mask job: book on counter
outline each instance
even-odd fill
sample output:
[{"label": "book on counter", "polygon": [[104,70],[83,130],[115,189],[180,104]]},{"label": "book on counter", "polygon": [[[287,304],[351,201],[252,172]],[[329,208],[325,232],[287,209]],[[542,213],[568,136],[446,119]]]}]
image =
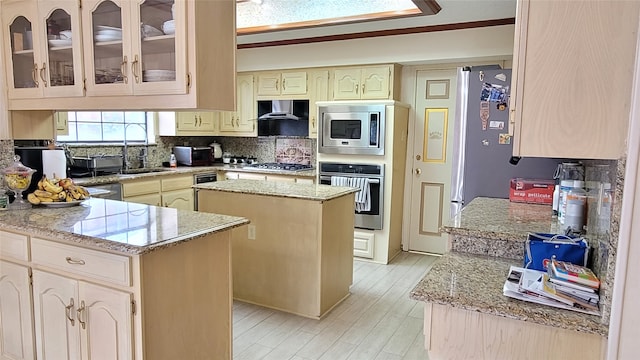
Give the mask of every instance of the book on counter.
[{"label": "book on counter", "polygon": [[551,274],[553,278],[566,281],[572,283],[581,285],[595,289],[599,289],[600,283],[599,279],[597,277],[589,268],[582,266],[566,262],[555,260],[557,259],[551,259]]},{"label": "book on counter", "polygon": [[595,315],[600,315],[598,304],[598,299],[573,298],[570,294],[560,291],[549,281],[549,277],[545,272],[513,266],[511,266],[503,288],[503,295],[516,299],[569,310]]}]

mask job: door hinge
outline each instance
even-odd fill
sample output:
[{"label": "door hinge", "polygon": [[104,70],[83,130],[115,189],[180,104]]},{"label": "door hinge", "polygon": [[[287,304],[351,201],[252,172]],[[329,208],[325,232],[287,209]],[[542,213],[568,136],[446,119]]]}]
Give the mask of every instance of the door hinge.
[{"label": "door hinge", "polygon": [[33,286],[33,273],[31,268],[28,269],[29,282],[30,286]]},{"label": "door hinge", "polygon": [[133,315],[135,316],[137,312],[136,309],[136,302],[135,300],[131,300],[132,314]]}]

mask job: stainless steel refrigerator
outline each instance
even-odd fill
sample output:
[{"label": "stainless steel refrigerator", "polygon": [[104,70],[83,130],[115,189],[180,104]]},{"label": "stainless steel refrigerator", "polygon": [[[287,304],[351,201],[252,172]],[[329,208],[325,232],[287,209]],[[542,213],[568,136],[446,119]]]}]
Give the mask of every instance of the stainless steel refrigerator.
[{"label": "stainless steel refrigerator", "polygon": [[451,194],[451,214],[452,218],[466,204],[477,197],[509,198],[510,179],[517,177],[536,179],[552,179],[557,166],[563,159],[535,158],[512,158],[512,140],[508,135],[509,110],[508,106],[511,81],[511,69],[501,69],[497,66],[458,68],[456,107]]}]

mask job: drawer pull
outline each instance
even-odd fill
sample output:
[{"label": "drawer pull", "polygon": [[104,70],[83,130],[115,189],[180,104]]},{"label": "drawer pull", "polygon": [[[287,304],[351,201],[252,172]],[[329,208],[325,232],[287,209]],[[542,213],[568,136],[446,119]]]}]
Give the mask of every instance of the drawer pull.
[{"label": "drawer pull", "polygon": [[82,313],[83,313],[85,309],[85,305],[84,300],[83,301],[82,299],[80,308],[77,309],[77,318],[79,322],[81,325],[82,329],[86,329],[86,321],[83,321],[82,318]]},{"label": "drawer pull", "polygon": [[65,306],[65,311],[67,319],[69,320],[72,326],[74,326],[75,322],[75,321],[71,316],[71,311],[74,305],[74,301],[73,298],[70,298],[70,304],[67,306]]},{"label": "drawer pull", "polygon": [[86,264],[84,260],[81,259],[79,260],[74,259],[70,257],[66,257],[67,264],[68,263],[74,265],[84,265]]}]

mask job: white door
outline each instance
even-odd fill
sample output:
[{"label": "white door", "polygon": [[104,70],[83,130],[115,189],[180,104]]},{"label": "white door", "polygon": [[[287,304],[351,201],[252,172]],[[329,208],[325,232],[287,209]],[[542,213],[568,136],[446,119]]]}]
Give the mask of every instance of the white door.
[{"label": "white door", "polygon": [[456,68],[449,70],[417,70],[416,75],[417,80],[414,100],[416,112],[413,132],[415,136],[413,147],[407,149],[412,159],[412,167],[408,176],[412,176],[410,213],[409,250],[441,254],[446,252],[447,234],[440,231],[441,226],[449,221],[449,201],[452,159],[452,142],[448,139],[453,133],[455,114]]},{"label": "white door", "polygon": [[78,319],[83,341],[83,359],[100,360],[133,359],[131,294],[82,282],[80,286],[80,299]]},{"label": "white door", "polygon": [[0,260],[0,359],[5,360],[26,360],[34,358],[34,348],[32,331],[31,300],[28,268]]},{"label": "white door", "polygon": [[34,313],[36,340],[37,358],[41,360],[80,360],[81,357],[78,324],[76,317],[76,312],[78,304],[77,287],[77,282],[71,279],[35,270],[33,275]]}]

